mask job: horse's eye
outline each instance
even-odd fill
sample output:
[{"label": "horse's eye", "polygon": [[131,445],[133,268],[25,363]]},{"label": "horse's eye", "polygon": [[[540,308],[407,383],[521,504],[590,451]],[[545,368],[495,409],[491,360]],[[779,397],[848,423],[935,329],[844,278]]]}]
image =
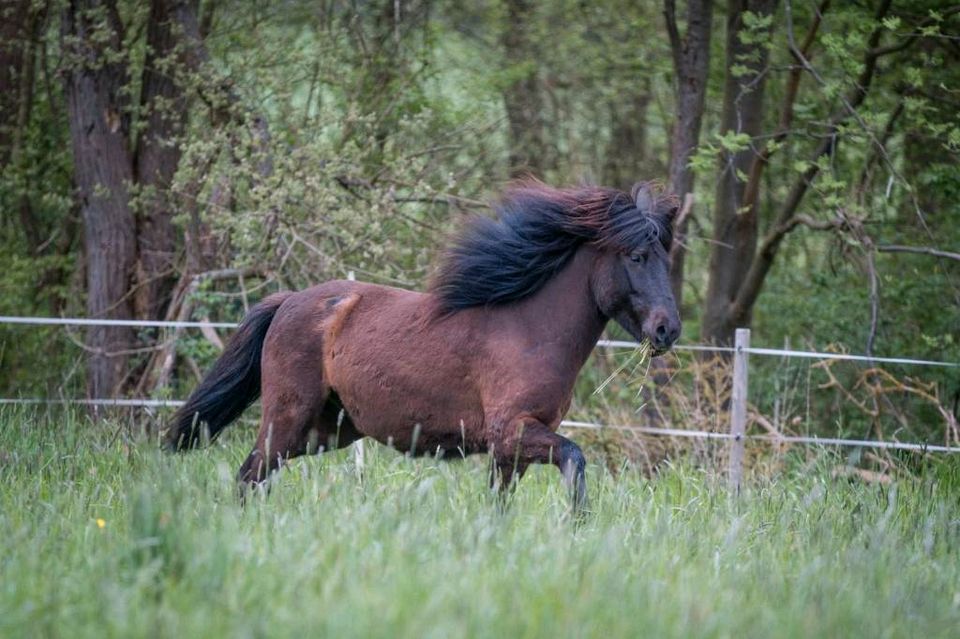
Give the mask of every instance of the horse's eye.
[{"label": "horse's eye", "polygon": [[646,262],[647,256],[646,252],[638,252],[630,254],[630,261],[637,263],[641,263]]}]

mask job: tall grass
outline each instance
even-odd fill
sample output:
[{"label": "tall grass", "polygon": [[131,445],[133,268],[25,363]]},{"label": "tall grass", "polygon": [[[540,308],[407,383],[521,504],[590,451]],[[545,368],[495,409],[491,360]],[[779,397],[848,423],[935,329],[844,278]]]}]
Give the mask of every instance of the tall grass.
[{"label": "tall grass", "polygon": [[960,463],[955,459],[927,464],[917,478],[883,487],[830,478],[836,458],[826,450],[814,459],[797,460],[773,480],[755,480],[737,500],[708,472],[677,462],[650,479],[626,465],[615,476],[599,464],[588,467],[593,514],[580,524],[568,520],[565,494],[553,467],[530,471],[505,509],[488,493],[484,459],[452,463],[405,457],[369,443],[362,473],[349,450],[295,462],[281,473],[268,496],[239,505],[232,477],[253,439],[249,428],[239,427],[211,448],[179,456],[161,454],[150,440],[88,422],[71,412],[42,414],[7,410],[0,419],[0,636],[180,637],[349,636],[395,637],[770,636],[956,636],[960,625]]}]

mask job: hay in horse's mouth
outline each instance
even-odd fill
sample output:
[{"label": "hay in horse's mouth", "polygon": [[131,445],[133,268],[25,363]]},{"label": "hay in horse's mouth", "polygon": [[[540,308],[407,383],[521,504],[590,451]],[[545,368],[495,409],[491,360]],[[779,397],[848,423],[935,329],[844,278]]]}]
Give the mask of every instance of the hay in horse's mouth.
[{"label": "hay in horse's mouth", "polygon": [[[601,393],[610,383],[614,379],[622,372],[632,365],[629,372],[628,377],[632,380],[635,376],[638,369],[652,352],[652,346],[649,340],[645,340],[632,350],[626,360],[611,373],[593,392],[594,395]],[[656,355],[655,350],[652,354]]]}]

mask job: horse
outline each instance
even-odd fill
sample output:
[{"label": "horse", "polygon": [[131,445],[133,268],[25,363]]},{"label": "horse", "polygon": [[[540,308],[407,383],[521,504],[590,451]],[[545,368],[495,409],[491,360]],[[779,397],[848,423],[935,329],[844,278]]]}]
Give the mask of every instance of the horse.
[{"label": "horse", "polygon": [[529,179],[509,186],[495,207],[496,217],[473,216],[444,252],[425,293],[354,281],[330,281],[301,291],[273,293],[250,310],[220,356],[174,418],[164,440],[171,450],[185,450],[216,436],[260,396],[262,400],[262,420],[254,448],[238,471],[241,488],[256,488],[285,463],[298,456],[341,448],[366,436],[406,453],[454,458],[480,453],[490,454],[493,485],[514,486],[530,464],[556,464],[577,511],[586,505],[585,458],[577,444],[556,432],[571,402],[575,379],[611,318],[639,341],[648,340],[655,356],[668,351],[680,334],[681,323],[669,280],[669,252],[678,200],[650,182],[636,185],[630,193],[597,186],[555,188]]}]

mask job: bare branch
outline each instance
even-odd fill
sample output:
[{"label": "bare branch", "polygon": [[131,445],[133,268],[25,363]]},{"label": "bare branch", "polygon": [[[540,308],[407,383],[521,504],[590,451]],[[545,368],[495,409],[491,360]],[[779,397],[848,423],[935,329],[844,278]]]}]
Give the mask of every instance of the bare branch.
[{"label": "bare branch", "polygon": [[[866,343],[865,353],[869,357],[873,356],[874,348],[879,321],[879,279],[876,271],[875,260],[875,253],[872,246],[872,242],[868,238],[864,237],[865,258],[870,286],[869,296],[870,306],[870,326]],[[862,235],[862,227],[860,230]]]},{"label": "bare branch", "polygon": [[960,253],[941,250],[929,247],[914,247],[898,245],[880,245],[876,247],[878,252],[891,253],[905,253],[922,254],[954,260],[960,261]]},{"label": "bare branch", "polygon": [[687,220],[691,213],[696,198],[692,192],[689,192],[684,195],[683,203],[674,223],[675,227],[681,225]]},{"label": "bare branch", "polygon": [[[200,331],[204,337],[220,351],[224,351],[224,343],[214,328],[205,324],[200,327]],[[203,321],[208,323],[211,321],[209,316],[204,316]]]},{"label": "bare branch", "polygon": [[[874,150],[867,159],[862,170],[857,190],[861,203],[865,196],[868,184],[871,180],[873,172],[873,168],[877,163],[881,155],[878,149]],[[889,116],[885,125],[883,131],[878,140],[880,148],[884,148],[894,132],[896,123],[900,116],[904,113],[905,107],[905,101],[901,98]]]},{"label": "bare branch", "polygon": [[792,218],[788,224],[784,226],[781,235],[785,234],[800,225],[805,226],[813,230],[820,230],[824,231],[841,229],[848,225],[845,218],[839,217],[829,220],[817,220],[805,215],[799,214]]},{"label": "bare branch", "polygon": [[675,219],[673,226],[675,230],[670,252],[670,258],[672,263],[677,253],[685,248],[686,232],[686,223],[691,214],[695,200],[693,192],[689,192],[684,195],[683,204]]},{"label": "bare branch", "polygon": [[682,44],[676,20],[676,5],[675,0],[664,0],[664,7],[663,11],[667,30],[675,69],[680,69],[681,65],[681,54]]},{"label": "bare branch", "polygon": [[[194,309],[194,303],[192,297],[203,283],[207,282],[234,279],[242,279],[246,277],[261,277],[265,278],[269,275],[256,268],[228,268],[204,272],[191,276],[187,274],[182,276],[174,292],[174,298],[170,305],[165,319],[183,322],[189,320]],[[162,343],[149,362],[143,375],[137,385],[136,394],[141,395],[153,390],[164,387],[168,384],[173,371],[177,356],[176,345],[183,329],[179,327],[171,331],[168,339]],[[204,331],[205,337],[216,345],[218,343]],[[218,347],[222,350],[222,341]]]}]

